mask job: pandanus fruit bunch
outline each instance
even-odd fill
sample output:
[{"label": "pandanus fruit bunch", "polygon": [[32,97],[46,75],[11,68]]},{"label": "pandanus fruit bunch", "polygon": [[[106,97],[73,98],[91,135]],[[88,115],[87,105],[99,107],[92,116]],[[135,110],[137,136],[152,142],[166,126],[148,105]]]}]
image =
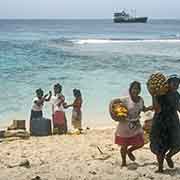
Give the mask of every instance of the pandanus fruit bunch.
[{"label": "pandanus fruit bunch", "polygon": [[163,74],[158,72],[159,73],[155,73],[150,76],[147,83],[147,87],[149,92],[152,96],[158,96],[166,94],[168,90],[167,78]]}]

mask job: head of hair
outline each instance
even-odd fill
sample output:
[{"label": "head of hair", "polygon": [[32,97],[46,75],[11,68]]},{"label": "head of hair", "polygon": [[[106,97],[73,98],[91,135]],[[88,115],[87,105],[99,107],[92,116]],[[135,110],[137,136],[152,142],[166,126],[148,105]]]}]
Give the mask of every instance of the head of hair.
[{"label": "head of hair", "polygon": [[58,83],[54,85],[54,91],[60,93],[62,90],[62,86]]},{"label": "head of hair", "polygon": [[174,82],[177,83],[175,82],[180,83],[180,78],[177,74],[173,74],[169,76],[167,80],[168,83]]},{"label": "head of hair", "polygon": [[80,90],[75,88],[74,90],[73,88],[73,93],[75,97],[81,97],[81,93]]},{"label": "head of hair", "polygon": [[130,84],[129,88],[129,92],[130,94],[132,89],[134,86],[138,86],[136,87],[140,90],[138,91],[141,91],[141,83],[137,81],[134,81]]},{"label": "head of hair", "polygon": [[44,91],[40,88],[39,87],[36,91],[37,96],[43,96]]}]

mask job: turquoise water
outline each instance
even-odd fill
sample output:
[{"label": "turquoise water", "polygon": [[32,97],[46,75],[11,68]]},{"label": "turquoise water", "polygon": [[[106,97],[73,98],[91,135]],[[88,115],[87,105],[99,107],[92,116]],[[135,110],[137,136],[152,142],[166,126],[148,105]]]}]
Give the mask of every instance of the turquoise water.
[{"label": "turquoise water", "polygon": [[[151,103],[151,98],[148,93],[145,84],[150,74],[156,71],[160,71],[167,74],[175,73],[180,74],[180,21],[176,20],[152,20],[145,24],[115,24],[108,20],[11,20],[0,20],[0,90],[1,94],[0,99],[0,122],[3,123],[13,118],[23,118],[28,119],[32,100],[35,90],[40,87],[47,91],[52,90],[53,84],[59,81],[63,86],[63,92],[66,98],[67,102],[72,102],[73,98],[72,93],[72,88],[80,88],[82,92],[84,101],[83,108],[83,120],[86,125],[90,124],[105,125],[111,123],[108,111],[108,107],[109,101],[113,98],[128,94],[128,88],[130,81],[137,80],[142,83],[142,94],[147,105]],[[44,111],[46,117],[51,117],[51,105],[47,103],[45,106]],[[71,111],[70,108],[66,113],[70,121]]]}]

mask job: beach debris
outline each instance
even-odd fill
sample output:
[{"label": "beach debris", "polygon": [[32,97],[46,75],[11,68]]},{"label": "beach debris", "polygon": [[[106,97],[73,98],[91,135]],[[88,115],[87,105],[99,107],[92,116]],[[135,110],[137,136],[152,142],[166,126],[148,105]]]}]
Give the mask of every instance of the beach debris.
[{"label": "beach debris", "polygon": [[29,160],[25,159],[26,160],[22,160],[19,164],[9,165],[7,165],[8,168],[12,168],[20,166],[21,167],[30,168],[30,164]]},{"label": "beach debris", "polygon": [[10,130],[14,130],[21,129],[25,130],[26,129],[25,124],[26,124],[25,120],[13,120],[12,126],[11,124],[7,129]]},{"label": "beach debris", "polygon": [[78,130],[70,130],[72,131],[68,131],[67,134],[70,135],[78,135],[83,134],[82,131]]},{"label": "beach debris", "polygon": [[138,168],[138,164],[136,163],[132,163],[128,165],[128,169],[131,170],[136,170]]},{"label": "beach debris", "polygon": [[4,136],[5,130],[0,130],[0,138],[4,138]]},{"label": "beach debris", "polygon": [[41,177],[39,176],[37,176],[31,179],[32,180],[41,180]]},{"label": "beach debris", "polygon": [[95,160],[106,160],[112,156],[108,154],[103,152],[100,148],[99,146],[96,146],[98,150],[100,153],[100,155],[92,155],[91,157]]},{"label": "beach debris", "polygon": [[101,150],[99,146],[97,146],[98,151],[99,149],[100,154],[104,154],[102,150]]},{"label": "beach debris", "polygon": [[18,130],[9,130],[5,131],[4,136],[4,138],[15,137],[19,137],[25,139],[29,138],[30,136],[30,135],[27,131],[20,129]]},{"label": "beach debris", "polygon": [[89,171],[90,174],[95,175],[97,174],[96,171]]},{"label": "beach debris", "polygon": [[23,167],[30,168],[30,164],[29,160],[25,159],[26,160],[21,161],[19,165],[21,167]]}]

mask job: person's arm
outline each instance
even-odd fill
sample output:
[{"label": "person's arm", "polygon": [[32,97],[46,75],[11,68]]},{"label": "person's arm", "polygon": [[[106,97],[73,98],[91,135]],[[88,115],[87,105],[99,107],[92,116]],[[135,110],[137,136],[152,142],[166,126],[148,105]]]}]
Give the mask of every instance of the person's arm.
[{"label": "person's arm", "polygon": [[66,109],[70,107],[69,104],[68,106],[66,102],[64,102],[63,105],[64,108]]},{"label": "person's arm", "polygon": [[46,101],[50,101],[51,97],[52,97],[52,93],[53,92],[49,91],[49,96],[50,97],[46,98],[48,95],[47,95],[44,100]]},{"label": "person's arm", "polygon": [[73,104],[65,104],[65,106],[64,104],[65,108],[73,107]]},{"label": "person's arm", "polygon": [[143,108],[142,110],[143,112],[152,111],[154,110],[154,108],[151,104],[151,106],[147,106],[146,108],[144,101],[142,97],[140,97],[142,102]]},{"label": "person's arm", "polygon": [[161,111],[161,107],[159,103],[158,102],[157,97],[152,97],[153,104],[153,108],[155,111],[155,112],[159,113]]}]

